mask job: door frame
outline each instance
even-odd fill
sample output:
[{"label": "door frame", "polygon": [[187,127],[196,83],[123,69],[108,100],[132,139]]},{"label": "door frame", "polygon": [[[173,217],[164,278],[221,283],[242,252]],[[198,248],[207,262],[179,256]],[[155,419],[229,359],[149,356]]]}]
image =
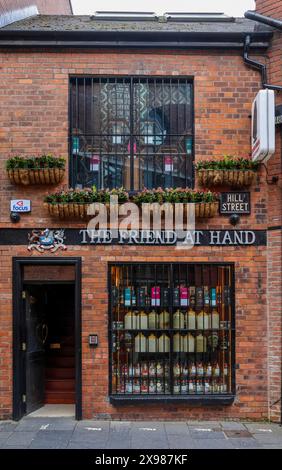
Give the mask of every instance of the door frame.
[{"label": "door frame", "polygon": [[44,258],[36,257],[32,258],[28,257],[13,257],[12,277],[13,299],[13,420],[17,421],[22,418],[25,412],[25,407],[21,396],[25,393],[25,364],[24,355],[21,349],[21,344],[23,341],[25,330],[22,293],[23,287],[23,266],[30,265],[42,266],[51,265],[62,265],[60,266],[73,265],[75,268],[75,303],[74,307],[75,311],[75,402],[75,420],[82,420],[82,362],[81,341],[82,337],[81,330],[81,257],[68,257],[62,258],[54,257]]}]

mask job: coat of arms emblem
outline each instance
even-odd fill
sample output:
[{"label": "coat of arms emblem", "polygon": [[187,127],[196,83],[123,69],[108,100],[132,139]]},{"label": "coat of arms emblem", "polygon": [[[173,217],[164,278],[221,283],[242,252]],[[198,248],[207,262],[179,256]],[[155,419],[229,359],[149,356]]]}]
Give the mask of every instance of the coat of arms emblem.
[{"label": "coat of arms emblem", "polygon": [[29,251],[36,250],[41,253],[45,251],[49,251],[53,253],[59,249],[66,250],[67,248],[64,242],[65,237],[63,229],[53,230],[47,228],[43,230],[34,229],[31,233],[28,234],[28,238],[29,242],[28,249]]}]

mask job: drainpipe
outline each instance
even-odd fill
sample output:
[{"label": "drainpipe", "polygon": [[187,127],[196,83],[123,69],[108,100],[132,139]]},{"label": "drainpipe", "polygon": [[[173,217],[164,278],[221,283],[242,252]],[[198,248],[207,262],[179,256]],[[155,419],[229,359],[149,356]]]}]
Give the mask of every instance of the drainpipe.
[{"label": "drainpipe", "polygon": [[253,11],[248,11],[244,13],[245,18],[253,20],[258,22],[263,23],[278,29],[281,30],[282,30],[282,21],[281,21],[277,19],[270,18],[270,17],[259,14]]},{"label": "drainpipe", "polygon": [[264,88],[270,89],[278,91],[282,91],[282,86],[277,85],[273,85],[267,84],[267,73],[266,66],[260,62],[254,60],[249,58],[248,54],[250,45],[251,43],[251,36],[248,34],[245,38],[243,59],[245,63],[256,69],[260,71],[261,74],[262,86]]}]

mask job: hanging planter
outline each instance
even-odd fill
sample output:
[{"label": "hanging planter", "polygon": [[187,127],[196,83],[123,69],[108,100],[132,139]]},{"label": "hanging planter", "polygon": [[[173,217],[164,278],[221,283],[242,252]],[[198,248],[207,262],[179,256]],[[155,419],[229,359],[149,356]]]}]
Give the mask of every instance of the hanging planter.
[{"label": "hanging planter", "polygon": [[65,160],[62,158],[57,158],[50,155],[43,155],[45,156],[28,158],[20,157],[14,157],[9,159],[6,164],[6,168],[9,179],[12,184],[27,185],[45,185],[58,184],[63,180],[65,173]]},{"label": "hanging planter", "polygon": [[[121,204],[130,201],[128,193],[122,188],[110,190],[99,190],[87,188],[82,190],[69,190],[47,195],[44,200],[45,205],[51,217],[62,218],[77,218],[84,219],[94,215],[89,209],[91,204],[98,203],[105,204],[107,212],[109,214],[110,206],[110,197],[114,195],[118,196],[118,203]],[[178,203],[188,204],[193,204],[195,208],[195,217],[199,218],[214,217],[218,212],[218,195],[209,191],[194,191],[188,188],[165,189],[165,190],[159,188],[155,190],[143,190],[131,198],[131,201],[140,206],[144,203],[171,203],[174,210]],[[118,216],[122,221],[123,216]]]},{"label": "hanging planter", "polygon": [[144,190],[133,197],[133,201],[139,205],[143,203],[158,203],[162,204],[167,202],[168,203],[176,204],[180,203],[187,204],[194,204],[195,210],[195,217],[198,218],[214,217],[218,212],[218,195],[210,191],[196,191],[189,188],[171,188],[165,189],[159,188],[152,190]]},{"label": "hanging planter", "polygon": [[88,216],[87,211],[88,213],[89,204],[83,203],[45,203],[45,207],[46,207],[51,217],[60,218],[79,218],[84,219]]},{"label": "hanging planter", "polygon": [[224,159],[218,160],[200,161],[195,164],[195,168],[199,185],[204,187],[227,186],[238,188],[249,186],[253,183],[256,177],[259,166],[259,162],[254,162],[248,159],[240,158],[225,157]]},{"label": "hanging planter", "polygon": [[196,203],[195,206],[195,217],[198,218],[210,218],[216,216],[218,213],[219,202],[204,202],[202,203]]},{"label": "hanging planter", "polygon": [[128,201],[128,193],[122,188],[110,190],[103,190],[97,191],[95,187],[91,189],[89,187],[82,190],[75,190],[71,189],[66,191],[62,191],[52,194],[47,195],[44,200],[44,204],[48,211],[51,217],[60,218],[72,218],[85,219],[91,217],[94,215],[89,209],[91,204],[98,203],[104,203],[108,212],[108,208],[111,196],[117,196],[120,204]]}]

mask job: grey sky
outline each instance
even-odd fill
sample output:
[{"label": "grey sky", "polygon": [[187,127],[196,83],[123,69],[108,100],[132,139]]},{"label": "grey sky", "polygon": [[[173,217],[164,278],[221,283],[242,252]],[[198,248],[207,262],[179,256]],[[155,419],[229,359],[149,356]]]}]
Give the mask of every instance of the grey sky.
[{"label": "grey sky", "polygon": [[75,14],[93,14],[96,10],[109,11],[153,11],[160,14],[166,11],[204,12],[223,12],[231,16],[242,17],[247,9],[255,10],[255,0],[249,0],[181,0],[72,0],[73,9]]}]

